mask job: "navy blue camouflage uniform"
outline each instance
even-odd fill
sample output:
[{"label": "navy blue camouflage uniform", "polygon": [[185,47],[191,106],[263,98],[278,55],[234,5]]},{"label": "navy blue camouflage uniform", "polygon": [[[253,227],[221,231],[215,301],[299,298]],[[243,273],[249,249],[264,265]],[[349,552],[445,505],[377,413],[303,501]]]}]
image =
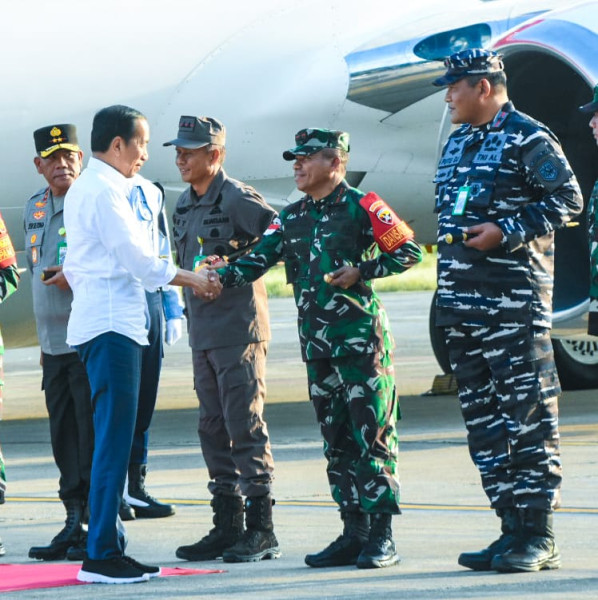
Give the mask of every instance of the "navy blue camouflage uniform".
[{"label": "navy blue camouflage uniform", "polygon": [[[436,175],[436,211],[439,217],[437,324],[445,329],[451,366],[457,378],[462,411],[467,428],[470,454],[481,475],[483,486],[493,509],[512,507],[551,510],[559,506],[562,474],[558,427],[558,397],[561,390],[555,367],[549,333],[552,311],[554,230],[563,226],[583,209],[580,188],[555,136],[545,126],[519,111],[508,101],[491,122],[480,126],[462,125],[447,139]],[[445,236],[483,222],[493,222],[504,232],[501,246],[485,252],[458,243],[448,244]],[[465,187],[469,193],[463,214],[454,214],[459,191]]]}]

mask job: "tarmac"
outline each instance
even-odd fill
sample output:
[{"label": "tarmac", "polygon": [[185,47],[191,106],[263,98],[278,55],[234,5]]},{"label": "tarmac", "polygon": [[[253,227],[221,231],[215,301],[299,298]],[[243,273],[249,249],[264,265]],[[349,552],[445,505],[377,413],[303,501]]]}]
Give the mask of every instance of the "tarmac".
[{"label": "tarmac", "polygon": [[[176,504],[176,515],[165,519],[128,521],[129,554],[142,562],[164,566],[223,570],[216,574],[156,578],[147,583],[128,585],[86,585],[5,593],[6,599],[74,599],[97,598],[182,600],[193,598],[287,599],[404,598],[415,600],[486,599],[570,600],[598,598],[597,534],[598,530],[598,399],[594,390],[565,392],[560,405],[564,472],[563,505],[555,517],[556,536],[563,558],[562,569],[530,574],[473,573],[457,565],[458,553],[483,548],[499,534],[499,521],[488,508],[476,471],[469,457],[459,406],[455,395],[425,396],[438,372],[428,338],[428,314],[431,292],[383,294],[397,343],[395,362],[402,409],[400,466],[403,514],[394,518],[393,531],[402,562],[398,566],[377,570],[361,570],[354,567],[311,569],[304,564],[304,554],[320,550],[341,533],[341,523],[328,489],[320,436],[308,398],[304,366],[301,362],[296,331],[296,312],[292,299],[273,299],[270,304],[273,334],[268,361],[268,399],[265,410],[275,462],[275,530],[282,552],[281,559],[241,564],[226,564],[219,560],[198,563],[178,560],[174,553],[177,546],[194,542],[212,528],[206,470],[197,439],[197,402],[192,386],[191,359],[185,338],[166,350],[158,408],[151,428],[148,489],[156,498]],[[40,386],[39,348],[8,350],[4,358],[5,378],[4,420],[0,425],[0,438],[7,463],[9,486],[6,504],[0,507],[0,534],[8,551],[0,563],[30,563],[28,547],[49,542],[63,525],[64,511],[57,498],[58,473],[52,457],[44,401]]]}]

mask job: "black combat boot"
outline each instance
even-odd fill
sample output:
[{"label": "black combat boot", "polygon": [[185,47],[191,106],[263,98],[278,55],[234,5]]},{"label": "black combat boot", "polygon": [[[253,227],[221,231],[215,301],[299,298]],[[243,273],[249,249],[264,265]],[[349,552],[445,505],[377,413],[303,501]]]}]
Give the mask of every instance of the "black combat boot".
[{"label": "black combat boot", "polygon": [[119,509],[119,516],[122,521],[128,521],[135,520],[135,513],[133,509],[123,497],[120,502]]},{"label": "black combat boot", "polygon": [[84,504],[81,500],[75,499],[71,499],[63,501],[67,514],[64,527],[52,540],[48,546],[36,547],[31,547],[28,554],[29,558],[44,560],[48,561],[65,559],[68,548],[78,542],[82,529],[82,523]]},{"label": "black combat boot", "polygon": [[263,496],[246,498],[245,506],[246,530],[241,537],[235,544],[224,551],[222,556],[224,562],[252,562],[267,559],[274,559],[279,558],[281,554],[278,543],[273,531],[272,512],[273,501],[269,493]]},{"label": "black combat boot", "polygon": [[506,552],[512,547],[519,534],[521,529],[520,518],[518,509],[512,507],[498,508],[495,512],[501,520],[501,536],[486,548],[477,552],[469,552],[461,553],[458,558],[458,564],[475,571],[486,571],[493,570],[491,565],[493,558]]},{"label": "black combat boot", "polygon": [[243,520],[243,503],[241,497],[216,495],[212,498],[211,505],[214,513],[213,520],[214,528],[204,537],[193,545],[179,547],[176,551],[176,557],[186,560],[195,561],[213,560],[222,556],[224,550],[234,545],[241,537],[244,531]]},{"label": "black combat boot", "polygon": [[503,554],[494,557],[491,565],[492,569],[502,572],[530,572],[548,569],[558,569],[561,565],[560,554],[554,539],[553,522],[553,512],[534,509],[522,509],[521,514],[521,534],[513,545],[511,549]]},{"label": "black combat boot", "polygon": [[83,528],[76,544],[71,545],[66,552],[66,559],[70,561],[74,561],[79,562],[84,560],[87,558],[87,554],[86,550],[87,546],[87,530]]},{"label": "black combat boot", "polygon": [[173,505],[161,503],[146,492],[145,486],[145,480],[147,472],[147,465],[143,464],[130,464],[128,470],[128,488],[125,492],[124,497],[125,501],[134,509],[136,518],[161,518],[170,516],[175,514],[175,509]]},{"label": "black combat boot", "polygon": [[375,513],[370,515],[370,529],[368,541],[357,558],[356,566],[359,568],[380,568],[392,566],[400,562],[400,558],[397,554],[395,544],[392,538],[392,514],[384,513]]},{"label": "black combat boot", "polygon": [[368,514],[360,512],[349,512],[341,511],[341,518],[344,524],[343,533],[334,541],[318,553],[305,555],[305,563],[309,566],[316,568],[355,565],[358,557],[367,542],[370,528],[370,518]]}]

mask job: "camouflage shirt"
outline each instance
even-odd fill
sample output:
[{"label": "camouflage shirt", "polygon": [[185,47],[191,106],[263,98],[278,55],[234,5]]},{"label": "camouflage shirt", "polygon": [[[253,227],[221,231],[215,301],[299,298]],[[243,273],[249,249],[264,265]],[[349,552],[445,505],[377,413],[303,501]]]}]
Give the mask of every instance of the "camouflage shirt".
[{"label": "camouflage shirt", "polygon": [[[556,138],[544,125],[517,111],[509,101],[498,113],[491,123],[480,126],[462,125],[450,136],[443,150],[436,176],[436,211],[439,215],[437,324],[443,326],[458,324],[513,324],[546,328],[551,327],[554,258],[554,230],[562,226],[582,210],[583,201],[579,186]],[[483,253],[460,243],[447,244],[445,234],[459,232],[461,228],[484,222],[493,222],[503,230],[503,245]],[[468,198],[459,211],[458,197]]]},{"label": "camouflage shirt", "polygon": [[[282,210],[253,252],[220,271],[224,287],[241,286],[258,278],[270,267],[283,259],[288,283],[292,284],[298,312],[298,326],[303,360],[309,360],[378,352],[393,347],[393,342],[386,314],[378,296],[372,288],[371,279],[405,271],[421,260],[421,250],[415,242],[409,241],[390,254],[380,252],[374,240],[370,218],[358,202],[364,194],[342,182],[328,197],[318,201],[306,196]],[[345,265],[358,266],[362,279],[348,289],[332,286],[324,281],[324,275]]]},{"label": "camouflage shirt", "polygon": [[590,199],[587,212],[588,218],[590,253],[590,305],[589,312],[588,333],[592,335],[598,335],[598,181],[596,181]]}]

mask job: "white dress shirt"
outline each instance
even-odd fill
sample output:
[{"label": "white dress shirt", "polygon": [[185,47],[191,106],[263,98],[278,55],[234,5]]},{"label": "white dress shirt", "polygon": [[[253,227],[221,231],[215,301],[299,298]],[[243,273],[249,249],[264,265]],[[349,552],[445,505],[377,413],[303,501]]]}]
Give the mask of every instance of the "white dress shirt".
[{"label": "white dress shirt", "polygon": [[133,182],[108,164],[91,157],[87,167],[73,184],[65,196],[64,217],[68,248],[64,264],[64,272],[73,292],[74,298],[67,330],[67,343],[72,346],[79,345],[107,332],[115,332],[126,336],[142,345],[147,345],[148,322],[144,289],[154,291],[172,280],[176,273],[176,266],[156,256],[131,207],[128,198]]}]

